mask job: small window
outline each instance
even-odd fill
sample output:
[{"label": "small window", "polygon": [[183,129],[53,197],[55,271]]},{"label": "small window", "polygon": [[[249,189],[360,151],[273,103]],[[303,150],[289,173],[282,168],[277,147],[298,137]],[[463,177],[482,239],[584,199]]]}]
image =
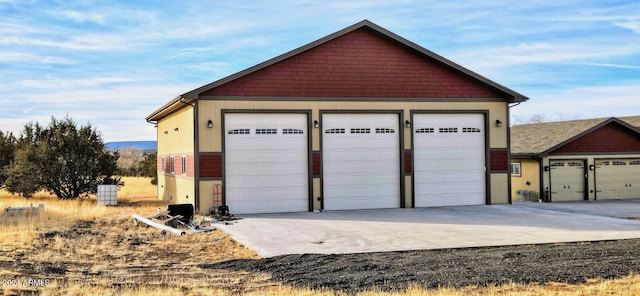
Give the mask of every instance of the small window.
[{"label": "small window", "polygon": [[563,162],[553,162],[549,165],[552,167],[564,167],[565,165],[565,163]]},{"label": "small window", "polygon": [[634,160],[636,161],[631,161],[627,164],[630,165],[640,165],[640,160]]},{"label": "small window", "polygon": [[345,129],[343,128],[329,128],[331,129],[326,129],[325,132],[327,134],[343,134],[345,133]]},{"label": "small window", "polygon": [[521,163],[511,163],[511,175],[514,176],[521,176]]},{"label": "small window", "polygon": [[182,156],[181,159],[181,173],[182,175],[186,175],[187,169],[187,160],[186,156]]},{"label": "small window", "polygon": [[454,128],[456,127],[452,128],[439,128],[439,133],[456,133],[458,132],[458,128]]},{"label": "small window", "polygon": [[248,129],[233,129],[228,131],[228,134],[250,134],[250,130]]},{"label": "small window", "polygon": [[283,134],[303,134],[303,130],[299,129],[295,129],[285,128],[283,130]]},{"label": "small window", "polygon": [[395,133],[395,130],[391,128],[376,128],[375,132],[378,134],[391,134]]},{"label": "small window", "polygon": [[170,173],[173,174],[175,173],[175,164],[174,160],[175,161],[174,157],[169,157],[169,161]]},{"label": "small window", "polygon": [[434,128],[419,128],[415,130],[415,133],[433,133],[435,132]]},{"label": "small window", "polygon": [[626,162],[624,161],[612,161],[612,165],[615,166],[622,166],[626,165]]},{"label": "small window", "polygon": [[600,161],[596,162],[596,165],[599,166],[606,166],[610,165],[610,162],[608,161]]},{"label": "small window", "polygon": [[581,162],[569,162],[566,164],[570,167],[583,167],[583,163]]},{"label": "small window", "polygon": [[468,127],[464,127],[462,130],[463,133],[480,133],[481,131],[481,129],[479,128]]},{"label": "small window", "polygon": [[369,134],[371,130],[370,128],[351,128],[350,131],[350,133],[355,134]]},{"label": "small window", "polygon": [[264,129],[256,129],[256,134],[277,134],[277,129],[273,128],[268,128]]}]

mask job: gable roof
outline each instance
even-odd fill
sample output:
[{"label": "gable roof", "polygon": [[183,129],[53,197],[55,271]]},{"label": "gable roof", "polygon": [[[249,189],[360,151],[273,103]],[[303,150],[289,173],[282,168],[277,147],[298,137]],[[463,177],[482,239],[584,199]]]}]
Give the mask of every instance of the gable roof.
[{"label": "gable roof", "polygon": [[505,95],[505,98],[511,103],[527,101],[529,98],[459,65],[441,56],[418,45],[391,32],[367,20],[364,20],[353,25],[303,46],[239,72],[200,87],[183,94],[175,98],[167,104],[154,112],[147,117],[148,121],[159,120],[169,109],[173,109],[181,103],[197,100],[202,93],[206,92],[230,82],[259,71],[277,63],[302,53],[357,30],[366,29],[386,39],[407,50],[436,62],[443,66],[464,76],[480,83]]},{"label": "gable roof", "polygon": [[628,129],[633,132],[640,134],[640,116],[615,118],[617,117],[565,121],[540,123],[517,125],[511,127],[511,156],[542,156],[555,150],[579,138],[611,123],[616,123]]}]

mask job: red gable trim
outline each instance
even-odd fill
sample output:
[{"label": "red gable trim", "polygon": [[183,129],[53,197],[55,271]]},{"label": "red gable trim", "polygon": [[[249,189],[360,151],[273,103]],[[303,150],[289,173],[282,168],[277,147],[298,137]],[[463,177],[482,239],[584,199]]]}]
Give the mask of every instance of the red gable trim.
[{"label": "red gable trim", "polygon": [[380,37],[376,32],[365,28],[361,28],[249,74],[223,84],[200,94],[202,96],[263,96],[286,97],[397,97],[446,98],[510,98],[506,94],[470,77],[407,49],[388,39]]},{"label": "red gable trim", "polygon": [[640,137],[639,133],[631,130],[615,121],[611,121],[605,125],[593,130],[588,133],[581,136],[550,152],[550,154],[585,153],[636,153],[640,152]]}]

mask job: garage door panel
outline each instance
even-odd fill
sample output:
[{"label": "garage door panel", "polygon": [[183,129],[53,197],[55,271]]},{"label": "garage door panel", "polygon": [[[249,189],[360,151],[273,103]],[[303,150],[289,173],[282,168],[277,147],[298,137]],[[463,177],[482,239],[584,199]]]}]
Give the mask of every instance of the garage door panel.
[{"label": "garage door panel", "polygon": [[258,213],[308,211],[308,161],[307,114],[264,114],[234,113],[225,115],[225,196],[226,202],[232,212],[240,214]]},{"label": "garage door panel", "polygon": [[324,208],[328,210],[351,209],[392,208],[399,207],[400,177],[400,165],[399,122],[397,114],[323,114],[322,148],[323,170],[323,186]]},{"label": "garage door panel", "polygon": [[640,198],[640,168],[640,160],[636,159],[606,159],[602,160],[596,160],[596,199],[600,200],[609,199],[633,199]]},{"label": "garage door panel", "polygon": [[415,207],[466,205],[478,205],[486,203],[485,141],[484,130],[484,114],[416,114],[413,118],[413,125],[414,151],[413,156],[414,166]]},{"label": "garage door panel", "polygon": [[584,200],[585,196],[585,183],[584,160],[550,160],[551,196],[551,201],[577,201]]}]

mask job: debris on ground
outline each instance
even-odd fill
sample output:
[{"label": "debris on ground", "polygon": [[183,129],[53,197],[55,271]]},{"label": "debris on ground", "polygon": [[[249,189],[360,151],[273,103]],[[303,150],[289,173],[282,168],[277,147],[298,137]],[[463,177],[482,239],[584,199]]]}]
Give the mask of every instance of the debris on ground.
[{"label": "debris on ground", "polygon": [[167,211],[162,211],[159,207],[157,212],[154,216],[145,217],[134,213],[132,217],[134,225],[138,226],[138,222],[160,229],[163,236],[167,231],[178,235],[191,234],[216,230],[216,227],[204,227],[201,225],[203,221],[202,219],[194,219],[194,214],[193,205],[189,204],[178,204],[174,205],[169,205]]},{"label": "debris on ground", "polygon": [[39,213],[44,210],[44,204],[40,204],[36,207],[34,207],[32,203],[30,206],[24,207],[8,207],[4,209],[4,213],[11,214],[35,214]]}]

